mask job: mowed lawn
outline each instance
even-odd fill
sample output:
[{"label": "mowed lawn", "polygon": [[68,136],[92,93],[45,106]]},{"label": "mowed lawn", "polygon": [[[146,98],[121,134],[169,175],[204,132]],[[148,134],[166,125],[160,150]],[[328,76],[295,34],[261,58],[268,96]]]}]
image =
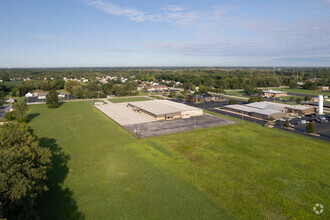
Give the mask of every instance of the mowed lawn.
[{"label": "mowed lawn", "polygon": [[116,98],[108,99],[110,102],[115,103],[129,102],[140,101],[146,101],[151,100],[151,98],[143,97],[129,97],[127,98]]},{"label": "mowed lawn", "polygon": [[[63,149],[64,153],[71,156],[68,162],[69,172],[65,179],[61,190],[57,193],[51,192],[46,200],[48,204],[43,209],[45,219],[69,219],[81,217],[88,219],[218,219],[230,217],[212,199],[202,193],[191,183],[173,171],[166,161],[160,160],[145,148],[142,143],[125,130],[99,111],[88,102],[65,103],[57,109],[49,109],[44,105],[30,105],[30,114],[34,116],[29,124],[34,130],[36,135],[50,139],[55,139],[59,147]],[[70,191],[63,196],[66,188]],[[61,176],[61,169],[57,173]],[[67,202],[62,201],[63,197]]]},{"label": "mowed lawn", "polygon": [[[133,136],[87,102],[65,103],[57,109],[49,109],[44,105],[30,105],[31,120],[29,124],[40,138],[54,139],[63,153],[70,156],[67,169],[63,184],[60,184],[61,190],[50,191],[47,196],[48,203],[42,210],[46,219],[78,218],[95,219],[225,219],[231,218],[252,219],[268,218],[273,219],[285,219],[289,218],[306,219],[317,217],[312,210],[315,203],[322,203],[326,208],[329,204],[330,192],[329,164],[330,156],[329,143],[275,129],[269,129],[250,123],[246,123],[186,132],[139,140]],[[330,217],[326,209],[320,217],[326,219]],[[56,174],[61,175],[61,168]]]},{"label": "mowed lawn", "polygon": [[301,89],[297,88],[299,89],[282,88],[277,88],[279,89],[274,89],[272,90],[288,91],[286,92],[291,93],[304,94],[312,96],[317,96],[322,94],[327,96],[330,95],[330,93],[327,91],[310,90],[305,89]]}]

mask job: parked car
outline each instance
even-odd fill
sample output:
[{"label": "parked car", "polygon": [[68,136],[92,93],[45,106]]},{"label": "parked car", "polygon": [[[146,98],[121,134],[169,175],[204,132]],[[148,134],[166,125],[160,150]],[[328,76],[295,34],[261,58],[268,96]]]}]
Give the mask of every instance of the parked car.
[{"label": "parked car", "polygon": [[298,126],[299,125],[308,123],[307,122],[306,120],[299,120],[301,121],[297,121]]},{"label": "parked car", "polygon": [[312,119],[307,119],[307,121],[306,119],[307,123],[314,122],[314,121],[313,117]]},{"label": "parked car", "polygon": [[322,120],[319,118],[315,118],[315,121],[319,123],[322,123]]},{"label": "parked car", "polygon": [[324,122],[328,122],[328,120],[324,117],[320,117],[321,121]]}]

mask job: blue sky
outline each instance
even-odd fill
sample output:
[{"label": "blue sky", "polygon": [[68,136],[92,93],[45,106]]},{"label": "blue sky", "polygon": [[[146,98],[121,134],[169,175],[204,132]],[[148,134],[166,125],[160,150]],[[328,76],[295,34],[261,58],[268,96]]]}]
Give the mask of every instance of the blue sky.
[{"label": "blue sky", "polygon": [[107,67],[120,66],[330,66],[330,0],[278,0],[274,1],[248,0],[180,0],[76,0],[0,0],[0,67],[78,67],[103,66]]}]

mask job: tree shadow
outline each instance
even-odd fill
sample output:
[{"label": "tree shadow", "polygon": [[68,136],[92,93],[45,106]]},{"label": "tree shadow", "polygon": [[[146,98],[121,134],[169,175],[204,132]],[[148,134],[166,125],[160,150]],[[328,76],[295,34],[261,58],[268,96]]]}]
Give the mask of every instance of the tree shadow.
[{"label": "tree shadow", "polygon": [[49,190],[40,196],[37,201],[39,215],[41,219],[85,219],[84,214],[78,210],[77,204],[73,196],[73,192],[67,188],[63,189],[62,187],[63,183],[67,176],[69,171],[67,164],[70,159],[70,156],[64,153],[61,147],[58,146],[55,139],[49,138],[40,138],[39,141],[41,147],[47,148],[51,151],[52,155],[51,162],[51,166],[47,172],[47,185]]},{"label": "tree shadow", "polygon": [[27,117],[27,122],[33,121],[32,120],[40,115],[40,113],[31,113],[33,114],[28,114]]},{"label": "tree shadow", "polygon": [[63,102],[60,100],[59,100],[57,108],[63,105],[64,104],[66,103],[64,102]]}]

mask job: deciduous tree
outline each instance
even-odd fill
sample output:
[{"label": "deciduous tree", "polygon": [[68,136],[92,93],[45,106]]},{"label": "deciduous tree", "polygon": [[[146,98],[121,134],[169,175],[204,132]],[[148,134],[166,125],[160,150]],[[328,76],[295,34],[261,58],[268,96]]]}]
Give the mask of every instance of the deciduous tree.
[{"label": "deciduous tree", "polygon": [[14,108],[13,115],[13,116],[17,121],[22,122],[26,121],[26,114],[29,108],[29,106],[25,103],[27,102],[22,101],[20,102],[18,102],[14,103],[13,108]]},{"label": "deciduous tree", "polygon": [[42,192],[48,190],[45,182],[47,178],[46,174],[47,166],[50,162],[51,153],[48,149],[40,147],[35,136],[32,135],[29,128],[25,123],[10,122],[0,126],[0,208],[0,218],[28,218],[29,213],[24,213],[24,216],[17,217],[9,216],[9,210],[18,210],[19,213],[22,210],[27,210],[31,213],[31,209],[34,199]]},{"label": "deciduous tree", "polygon": [[59,102],[58,99],[58,94],[56,90],[51,90],[46,97],[46,103],[48,106],[48,108],[54,108],[58,107]]},{"label": "deciduous tree", "polygon": [[306,129],[308,133],[314,133],[315,131],[315,124],[311,122],[306,125]]}]

